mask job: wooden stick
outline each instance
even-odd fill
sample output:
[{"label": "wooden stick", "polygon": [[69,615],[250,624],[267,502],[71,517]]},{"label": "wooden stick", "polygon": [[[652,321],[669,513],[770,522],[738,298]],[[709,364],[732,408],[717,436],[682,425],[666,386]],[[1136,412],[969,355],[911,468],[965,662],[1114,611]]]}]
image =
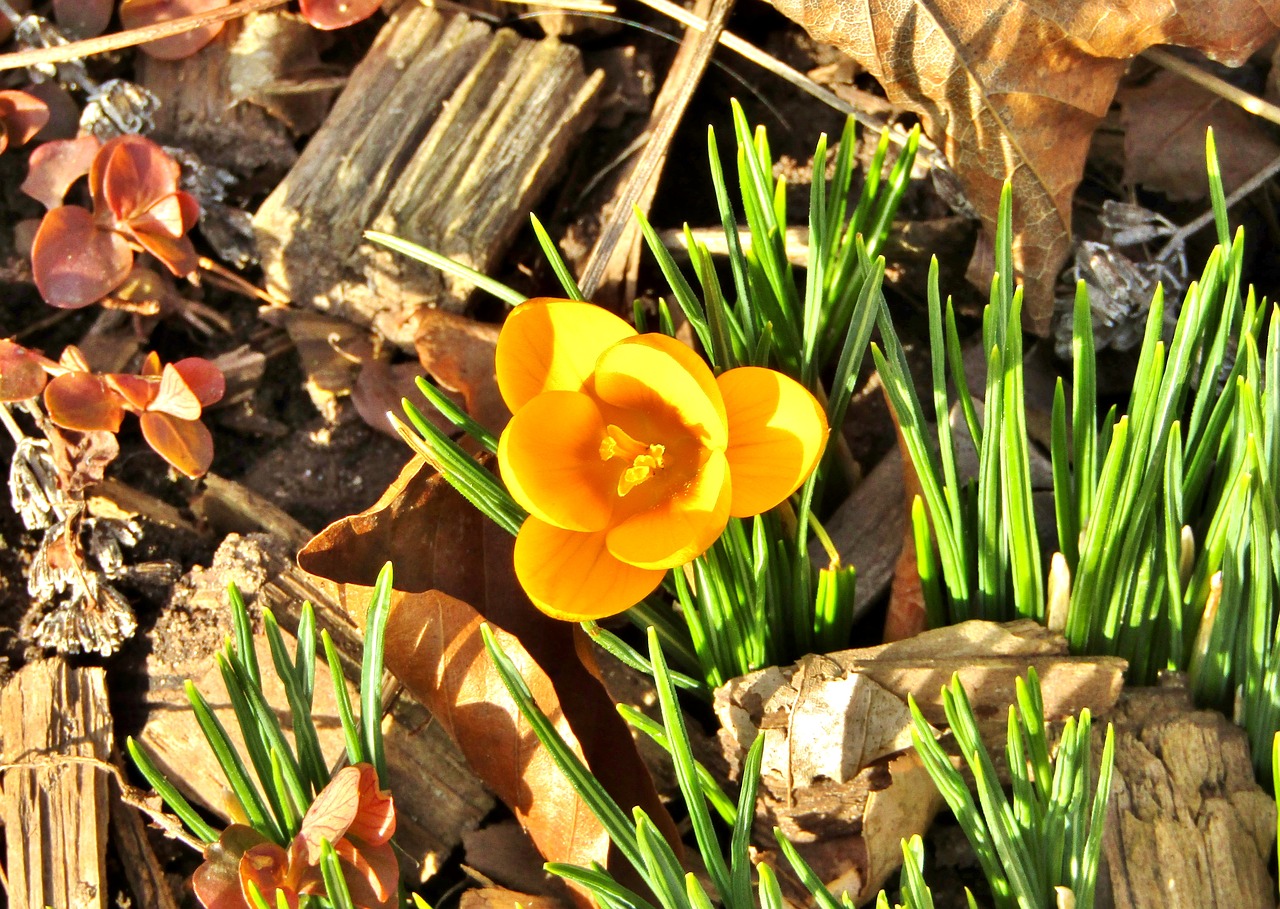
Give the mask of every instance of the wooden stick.
[{"label": "wooden stick", "polygon": [[1160,48],[1150,48],[1141,55],[1154,63],[1189,80],[1211,92],[1239,106],[1247,112],[1276,124],[1280,124],[1280,107],[1246,91],[1195,65]]},{"label": "wooden stick", "polygon": [[657,180],[676,130],[718,43],[734,0],[713,0],[710,16],[685,66],[680,66],[682,55],[678,55],[656,102],[648,129],[651,136],[620,193],[588,260],[580,286],[588,300],[599,288],[616,250],[620,252],[625,248],[620,242],[627,228],[633,224],[633,208]]}]

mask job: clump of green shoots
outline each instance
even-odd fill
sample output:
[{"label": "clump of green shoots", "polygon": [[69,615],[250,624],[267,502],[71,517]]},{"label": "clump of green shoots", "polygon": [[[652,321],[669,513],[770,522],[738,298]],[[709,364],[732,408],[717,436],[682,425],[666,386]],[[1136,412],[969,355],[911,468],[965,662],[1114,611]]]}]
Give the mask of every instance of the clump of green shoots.
[{"label": "clump of green shoots", "polygon": [[205,860],[192,881],[196,895],[205,909],[272,909],[303,897],[315,909],[384,909],[398,904],[399,868],[389,839],[396,825],[391,796],[380,788],[387,775],[380,723],[384,632],[390,608],[392,576],[389,564],[380,573],[369,609],[361,671],[359,717],[353,709],[337,650],[326,630],[319,635],[331,673],[346,746],[345,767],[332,771],[322,752],[312,712],[317,648],[315,617],[310,604],[303,605],[292,659],[271,611],[262,614],[274,668],[288,698],[295,749],[265,695],[246,605],[233,585],[230,591],[235,636],[216,657],[247,754],[238,750],[205,697],[188,681],[186,691],[197,721],[224,774],[244,823],[233,824],[220,832],[211,827],[131,737],[126,747],[137,768],[204,849]]},{"label": "clump of green shoots", "polygon": [[[913,739],[929,773],[952,808],[979,857],[999,909],[1051,909],[1058,906],[1058,890],[1069,889],[1082,909],[1091,908],[1114,751],[1112,731],[1108,729],[1096,791],[1090,788],[1091,721],[1087,710],[1067,721],[1056,755],[1051,758],[1038,679],[1033,671],[1017,682],[1017,708],[1010,706],[1007,758],[1013,780],[1011,802],[1000,788],[971,707],[958,680],[944,690],[944,707],[951,729],[978,783],[976,800],[934,736],[934,732],[912,701]],[[501,679],[538,738],[664,909],[709,909],[715,902],[729,909],[781,909],[784,905],[776,874],[766,863],[757,864],[755,894],[751,885],[750,835],[763,753],[763,736],[754,741],[744,762],[738,800],[729,799],[706,769],[694,759],[674,685],[655,630],[648,630],[649,656],[663,722],[639,719],[637,712],[620,706],[618,710],[670,753],[699,851],[714,890],[709,894],[694,874],[683,872],[679,859],[647,815],[637,807],[629,818],[575,755],[536,704],[519,673],[485,627],[484,639]],[[648,900],[622,886],[606,870],[553,863],[546,870],[585,886],[605,909],[656,909]],[[932,909],[933,897],[922,875],[923,851],[919,836],[905,842],[901,889],[906,909]],[[779,847],[819,909],[854,909],[847,891],[837,900],[785,837],[775,829]],[[713,811],[729,826],[728,837],[719,834],[713,822]],[[888,896],[881,892],[877,909],[889,909]]]},{"label": "clump of green shoots", "polygon": [[[982,416],[965,379],[953,308],[943,308],[934,270],[930,280],[930,341],[935,428],[931,430],[909,380],[900,344],[886,318],[880,322],[886,350],[876,358],[924,492],[911,514],[929,621],[934,626],[971,618],[1033,617],[1063,631],[1075,653],[1115,654],[1129,660],[1131,681],[1150,684],[1163,669],[1187,671],[1196,700],[1236,715],[1247,729],[1258,776],[1269,779],[1268,747],[1280,724],[1280,528],[1280,318],[1242,282],[1244,232],[1231,236],[1212,134],[1208,138],[1209,183],[1220,243],[1181,302],[1172,336],[1162,337],[1166,302],[1159,288],[1153,298],[1129,401],[1100,413],[1088,292],[1081,283],[1074,306],[1072,383],[1058,382],[1053,409],[1051,450],[1057,542],[1048,597],[1038,541],[1053,532],[1037,525],[1031,505],[1017,298],[1006,277],[1012,273],[1009,193],[1003,198],[997,240],[997,274],[982,324],[988,370]],[[957,439],[949,417],[948,372],[965,429],[980,452],[977,478],[962,482],[956,470]]]},{"label": "clump of green shoots", "polygon": [[[919,140],[915,130],[885,177],[889,135],[883,135],[856,199],[853,192],[856,138],[852,119],[846,123],[829,179],[827,141],[822,136],[815,151],[809,213],[809,263],[802,287],[787,256],[785,184],[773,174],[773,161],[764,128],[752,130],[738,105],[733,107],[737,153],[737,203],[746,220],[750,243],[743,243],[714,132],[708,134],[709,166],[727,248],[732,288],[723,288],[707,247],[686,228],[686,242],[694,274],[691,282],[644,216],[638,216],[641,230],[680,310],[716,374],[745,364],[776,368],[803,383],[826,407],[829,426],[838,427],[824,461],[791,501],[752,519],[732,519],[720,540],[685,569],[669,573],[662,597],[655,596],[629,610],[637,625],[657,627],[671,658],[708,688],[751,670],[846,646],[851,632],[855,569],[840,563],[815,514],[847,488],[849,460],[838,435],[882,301],[884,258],[879,254],[909,179]],[[401,434],[487,515],[514,533],[525,516],[501,486],[428,421],[413,404],[404,405],[413,432]],[[371,239],[469,280],[513,306],[525,300],[522,294],[419,246],[382,234],[370,234]],[[581,301],[582,292],[549,236],[534,219],[534,230],[566,297]],[[427,385],[421,388],[433,405],[492,452],[497,440]],[[644,659],[608,632],[591,629],[601,643],[635,665]],[[676,332],[671,307],[659,301],[656,329],[669,335]],[[815,566],[809,556],[810,532],[825,544],[831,562]],[[646,314],[638,304],[635,313],[638,330],[646,331]],[[679,603],[678,618],[667,603]]]}]

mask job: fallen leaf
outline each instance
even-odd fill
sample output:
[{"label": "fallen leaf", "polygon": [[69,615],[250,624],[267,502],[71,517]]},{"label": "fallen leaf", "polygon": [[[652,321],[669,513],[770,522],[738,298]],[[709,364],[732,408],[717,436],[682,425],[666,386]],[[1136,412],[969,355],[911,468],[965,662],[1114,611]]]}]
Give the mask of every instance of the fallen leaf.
[{"label": "fallen leaf", "polygon": [[366,362],[360,370],[351,392],[351,400],[360,416],[369,426],[394,438],[399,438],[387,416],[388,412],[402,416],[402,399],[413,401],[427,418],[449,435],[456,433],[457,429],[437,411],[424,401],[415,380],[423,374],[423,368],[416,361],[392,365],[380,360],[374,359]]},{"label": "fallen leaf", "polygon": [[524,893],[500,887],[486,887],[465,889],[459,899],[460,909],[562,909],[563,905],[560,901],[550,897]]},{"label": "fallen leaf", "polygon": [[468,413],[494,434],[500,433],[511,416],[498,391],[494,369],[494,353],[500,327],[436,309],[423,310],[420,317],[415,345],[420,361],[429,374],[444,388],[461,394]]},{"label": "fallen leaf", "polygon": [[929,134],[946,153],[967,196],[984,221],[988,255],[1002,186],[1010,178],[1014,189],[1015,263],[1026,284],[1026,316],[1030,328],[1046,334],[1053,308],[1053,286],[1071,245],[1071,199],[1080,180],[1093,132],[1107,112],[1128,60],[1155,44],[1190,46],[1221,62],[1238,66],[1276,33],[1280,7],[1276,0],[1227,0],[1214,4],[1077,0],[1049,4],[1010,0],[994,6],[976,6],[966,0],[772,0],[774,6],[819,39],[833,44],[859,62],[884,86],[890,100],[921,113]]},{"label": "fallen leaf", "polygon": [[478,634],[481,623],[490,623],[542,706],[616,800],[627,809],[639,805],[678,843],[674,828],[606,691],[576,654],[576,626],[548,618],[529,604],[512,570],[514,539],[483,516],[416,457],[374,506],[362,513],[335,523],[311,541],[298,556],[299,565],[362,622],[379,568],[389,559],[395,568],[395,593],[387,631],[386,664],[427,707],[458,744],[472,768],[512,810],[547,861],[606,862],[608,838],[526,726],[492,666]]},{"label": "fallen leaf", "polygon": [[1207,198],[1209,186],[1205,171],[1205,133],[1212,126],[1225,190],[1229,194],[1280,156],[1280,146],[1262,129],[1260,120],[1231,102],[1167,70],[1160,70],[1142,85],[1122,86],[1116,98],[1120,108],[1120,119],[1125,128],[1124,141],[1125,157],[1124,182],[1164,193],[1170,200],[1194,200]]},{"label": "fallen leaf", "polygon": [[946,726],[940,691],[956,672],[969,695],[985,742],[994,752],[1003,749],[1008,706],[1015,701],[1015,678],[1034,666],[1041,679],[1046,721],[1058,721],[1087,707],[1096,715],[1112,707],[1120,694],[1126,662],[1115,657],[1069,657],[1065,638],[1029,620],[1005,624],[969,621],[880,646],[807,657],[791,666],[769,668],[732,680],[716,691],[714,708],[721,724],[720,743],[732,772],[738,773],[748,748],[759,733],[765,737],[758,821],[783,830],[834,891],[847,890],[857,903],[869,899],[901,863],[900,839],[926,830],[941,801],[910,744],[910,717],[905,703],[910,693],[931,725]]}]

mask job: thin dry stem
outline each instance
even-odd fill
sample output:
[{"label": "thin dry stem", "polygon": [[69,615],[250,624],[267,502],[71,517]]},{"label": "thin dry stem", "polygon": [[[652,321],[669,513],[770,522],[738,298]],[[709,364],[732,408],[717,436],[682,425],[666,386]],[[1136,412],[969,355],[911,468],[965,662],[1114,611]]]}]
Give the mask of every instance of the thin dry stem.
[{"label": "thin dry stem", "polygon": [[1276,124],[1280,125],[1280,107],[1241,89],[1185,60],[1159,48],[1150,48],[1143,53],[1144,57],[1156,64],[1189,80],[1224,99],[1237,105],[1246,111]]},{"label": "thin dry stem", "polygon": [[46,48],[36,48],[0,55],[0,71],[10,70],[42,64],[64,63],[107,52],[119,50],[187,32],[204,26],[227,21],[284,4],[287,0],[239,0],[223,8],[180,18],[161,23]]},{"label": "thin dry stem", "polygon": [[[887,123],[876,117],[859,110],[803,73],[791,67],[765,51],[726,30],[719,37],[720,44],[833,108],[853,118],[865,127],[878,131],[884,131],[889,128]],[[695,31],[704,31],[707,25],[706,21],[669,0],[641,0],[645,5]],[[944,156],[926,136],[920,139],[920,152],[929,162],[931,166],[949,169]],[[908,136],[904,133],[890,131],[890,141],[904,146]]]}]

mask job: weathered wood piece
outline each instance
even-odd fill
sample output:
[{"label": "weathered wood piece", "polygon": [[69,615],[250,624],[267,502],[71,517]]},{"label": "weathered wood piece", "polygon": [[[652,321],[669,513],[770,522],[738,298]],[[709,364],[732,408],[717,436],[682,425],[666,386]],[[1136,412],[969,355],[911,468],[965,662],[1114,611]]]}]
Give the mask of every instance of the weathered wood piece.
[{"label": "weathered wood piece", "polygon": [[286,125],[259,106],[239,100],[232,90],[229,51],[244,25],[232,20],[213,42],[188,58],[174,61],[160,60],[141,53],[138,58],[138,82],[156,94],[161,101],[151,136],[157,141],[193,150],[206,164],[219,166],[243,178],[260,174],[269,179],[278,178],[298,157]]},{"label": "weathered wood piece", "polygon": [[[147,722],[138,738],[160,767],[192,799],[227,819],[232,801],[224,779],[198,729],[181,686],[188,677],[202,690],[238,748],[244,747],[212,654],[232,628],[224,589],[234,579],[252,610],[269,604],[280,620],[288,648],[296,645],[288,629],[295,627],[300,602],[284,595],[268,598],[262,594],[279,576],[292,570],[292,553],[273,548],[267,537],[231,537],[219,548],[210,569],[196,569],[162,615],[153,632],[154,651],[148,658]],[[475,828],[491,807],[494,800],[468,768],[450,739],[419,704],[401,696],[383,722],[390,788],[396,798],[401,867],[407,877],[423,879],[435,873],[465,832]],[[323,752],[331,762],[345,750],[328,666],[318,661],[313,712]],[[266,695],[289,734],[289,712],[283,687],[276,678],[264,636],[255,637]],[[332,610],[318,609],[317,623],[358,654],[350,628],[332,625]],[[293,615],[283,613],[287,604]]]},{"label": "weathered wood piece", "polygon": [[410,348],[415,336],[415,311],[427,306],[461,307],[471,286],[362,240],[362,231],[373,228],[425,245],[484,272],[495,264],[594,115],[593,101],[603,74],[584,75],[579,50],[550,39],[534,42],[459,15],[445,16],[419,3],[404,3],[393,12],[322,127],[312,139],[294,168],[257,211],[254,224],[267,281],[278,294],[378,329],[396,343]]},{"label": "weathered wood piece", "polygon": [[108,902],[105,863],[107,837],[109,776],[91,762],[111,758],[112,730],[103,668],[72,668],[62,658],[29,663],[6,684],[0,697],[0,718],[4,731],[3,813],[7,844],[8,904],[12,909],[41,909],[66,906],[81,909],[106,909]]},{"label": "weathered wood piece", "polygon": [[[1276,888],[1267,872],[1276,834],[1276,804],[1255,782],[1245,732],[1216,711],[1194,709],[1185,687],[1172,687],[1127,691],[1114,714],[1108,717],[1116,726],[1115,771],[1104,838],[1104,866],[1109,872],[1114,909],[1220,909],[1276,905]],[[1104,870],[1099,893],[1107,888]]]}]

